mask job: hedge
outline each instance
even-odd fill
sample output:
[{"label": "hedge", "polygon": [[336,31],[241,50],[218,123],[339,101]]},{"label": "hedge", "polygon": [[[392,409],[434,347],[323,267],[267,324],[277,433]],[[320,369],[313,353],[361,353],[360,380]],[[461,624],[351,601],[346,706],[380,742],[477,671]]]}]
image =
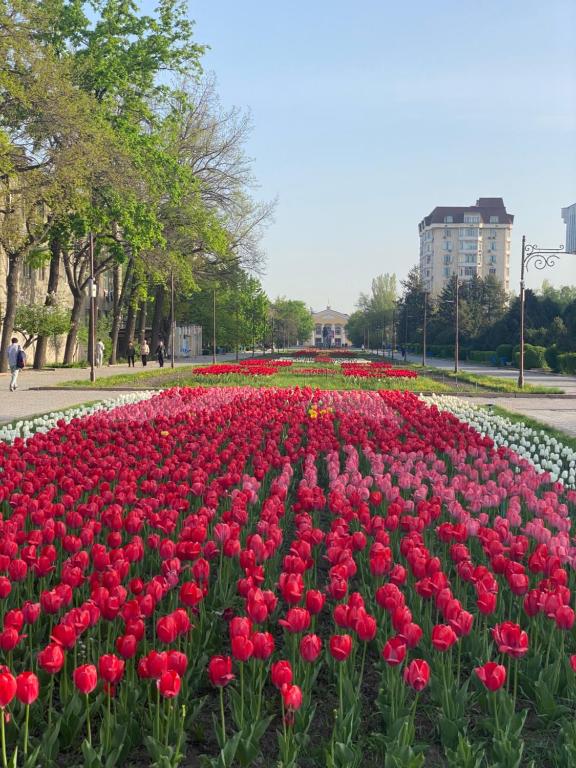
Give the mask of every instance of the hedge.
[{"label": "hedge", "polygon": [[563,373],[572,374],[576,374],[576,352],[569,352],[567,353],[562,353],[558,355],[558,360],[560,369]]},{"label": "hedge", "polygon": [[513,344],[500,344],[496,349],[496,357],[498,362],[503,361],[507,362],[511,362],[513,358]]},{"label": "hedge", "polygon": [[[544,368],[546,363],[545,356],[546,351],[545,347],[525,344],[524,349],[524,369]],[[519,348],[517,347],[514,352],[514,363],[519,366],[520,357]]]},{"label": "hedge", "polygon": [[493,363],[497,358],[496,351],[491,351],[471,350],[468,355],[468,359],[475,362],[486,363]]}]

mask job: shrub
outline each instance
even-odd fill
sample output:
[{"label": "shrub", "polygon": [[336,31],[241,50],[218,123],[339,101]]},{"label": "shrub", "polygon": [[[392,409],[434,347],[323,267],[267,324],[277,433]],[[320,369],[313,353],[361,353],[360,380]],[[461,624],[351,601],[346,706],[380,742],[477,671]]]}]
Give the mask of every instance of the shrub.
[{"label": "shrub", "polygon": [[511,362],[513,358],[513,344],[501,344],[496,348],[496,352],[495,352],[498,363],[500,363],[500,361]]},{"label": "shrub", "polygon": [[546,348],[545,355],[545,360],[548,365],[554,372],[559,373],[561,370],[557,345],[554,344]]},{"label": "shrub", "polygon": [[560,370],[564,373],[572,374],[576,374],[576,352],[569,352],[567,353],[563,353],[558,355]]},{"label": "shrub", "polygon": [[468,358],[470,361],[479,362],[483,363],[486,362],[490,363],[494,361],[497,356],[496,351],[471,350],[468,354]]},{"label": "shrub", "polygon": [[[545,349],[544,347],[525,344],[524,351],[524,368],[527,369],[541,368],[545,366]],[[520,354],[519,349],[514,354],[514,361],[516,365],[519,365]]]}]

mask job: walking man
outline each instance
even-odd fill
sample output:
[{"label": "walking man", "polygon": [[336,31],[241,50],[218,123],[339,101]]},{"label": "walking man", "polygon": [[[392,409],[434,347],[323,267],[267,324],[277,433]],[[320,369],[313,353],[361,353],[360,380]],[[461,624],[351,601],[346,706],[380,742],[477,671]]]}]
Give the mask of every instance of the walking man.
[{"label": "walking man", "polygon": [[142,365],[147,366],[148,357],[150,353],[150,348],[146,339],[145,338],[141,346],[141,350],[140,348]]},{"label": "walking man", "polygon": [[133,368],[135,365],[135,347],[134,343],[131,339],[128,344],[127,352],[128,366]]},{"label": "walking man", "polygon": [[160,339],[157,346],[156,351],[157,358],[159,366],[163,368],[164,364],[165,346],[163,341],[164,340]]},{"label": "walking man", "polygon": [[9,388],[11,392],[15,391],[17,388],[17,381],[20,370],[24,367],[25,361],[25,354],[18,342],[17,338],[13,337],[7,350],[8,362],[10,368],[11,376]]}]

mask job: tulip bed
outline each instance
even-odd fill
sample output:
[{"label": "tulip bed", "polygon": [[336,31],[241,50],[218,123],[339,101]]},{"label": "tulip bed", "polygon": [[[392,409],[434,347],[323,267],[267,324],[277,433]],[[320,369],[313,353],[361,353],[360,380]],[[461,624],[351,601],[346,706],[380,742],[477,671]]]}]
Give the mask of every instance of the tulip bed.
[{"label": "tulip bed", "polygon": [[3,766],[146,766],[207,765],[358,766],[570,766],[576,764],[576,668],[573,599],[576,552],[570,532],[576,493],[455,416],[406,392],[233,388],[171,389],[142,401],[64,422],[48,432],[0,444],[0,652],[0,733]]}]

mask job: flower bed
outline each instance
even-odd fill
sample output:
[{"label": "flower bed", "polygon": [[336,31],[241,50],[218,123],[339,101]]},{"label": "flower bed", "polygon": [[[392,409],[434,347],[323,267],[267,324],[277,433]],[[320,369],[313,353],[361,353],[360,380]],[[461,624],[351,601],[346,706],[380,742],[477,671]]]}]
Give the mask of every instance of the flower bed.
[{"label": "flower bed", "polygon": [[520,422],[514,422],[507,418],[489,412],[472,404],[468,401],[456,397],[441,395],[433,395],[428,397],[422,397],[424,402],[455,415],[472,426],[478,431],[491,437],[497,445],[503,445],[511,448],[514,452],[530,461],[538,471],[549,471],[552,481],[561,480],[567,487],[576,488],[576,451],[540,430],[533,429]]},{"label": "flower bed", "polygon": [[251,376],[270,376],[277,373],[278,368],[272,364],[263,364],[259,362],[254,364],[247,365],[237,364],[216,364],[205,366],[200,366],[192,368],[192,375],[209,376],[228,376],[232,375]]},{"label": "flower bed", "polygon": [[[0,593],[2,600],[0,707],[7,715],[1,734],[7,755],[27,748],[29,765],[126,765],[143,745],[149,754],[141,765],[178,766],[187,745],[220,765],[357,765],[368,759],[375,765],[424,765],[426,743],[442,765],[521,765],[526,743],[538,764],[574,765],[575,651],[573,597],[576,550],[570,535],[576,495],[513,451],[410,393],[365,391],[333,392],[236,387],[168,390],[145,401],[61,423],[48,433],[1,445]],[[542,722],[551,738],[542,746]]]},{"label": "flower bed", "polygon": [[386,362],[354,363],[345,362],[341,364],[342,374],[353,378],[368,379],[397,378],[418,378],[417,372],[413,370],[392,368],[390,364]]}]

